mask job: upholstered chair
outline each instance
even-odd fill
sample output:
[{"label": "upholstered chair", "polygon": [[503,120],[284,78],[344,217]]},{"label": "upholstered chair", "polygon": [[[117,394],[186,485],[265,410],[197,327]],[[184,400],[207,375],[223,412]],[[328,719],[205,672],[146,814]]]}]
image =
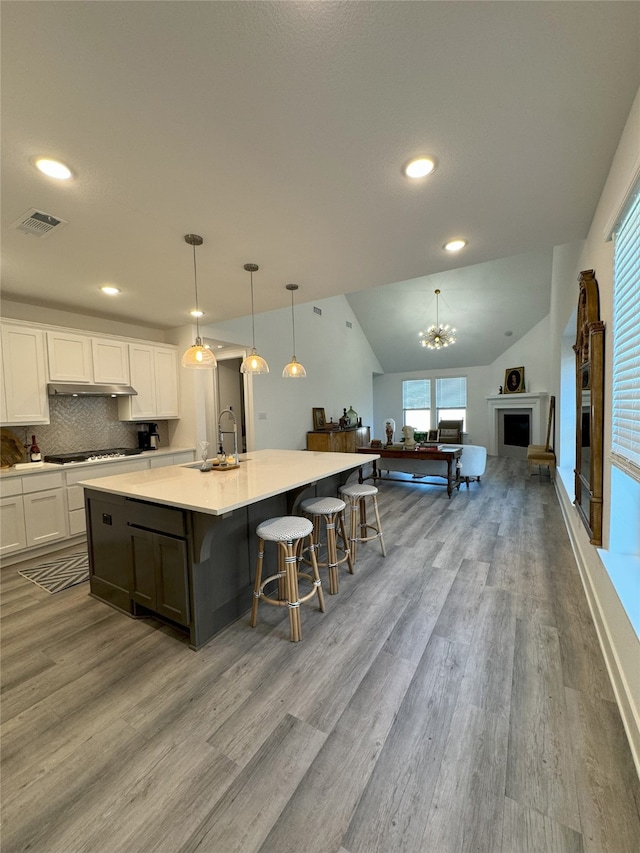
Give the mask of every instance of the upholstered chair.
[{"label": "upholstered chair", "polygon": [[461,444],[463,424],[463,420],[443,420],[438,423],[439,441],[446,444]]},{"label": "upholstered chair", "polygon": [[485,471],[486,463],[487,451],[484,446],[470,445],[464,445],[462,455],[460,461],[460,480],[465,482],[468,490],[469,486],[469,482],[475,480],[479,482]]}]

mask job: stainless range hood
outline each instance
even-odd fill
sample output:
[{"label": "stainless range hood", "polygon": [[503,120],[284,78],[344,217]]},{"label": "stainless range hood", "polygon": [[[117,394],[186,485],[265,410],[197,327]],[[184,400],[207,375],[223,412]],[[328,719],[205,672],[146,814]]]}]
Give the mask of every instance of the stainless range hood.
[{"label": "stainless range hood", "polygon": [[74,396],[81,397],[96,396],[105,397],[136,396],[137,392],[133,387],[124,385],[93,385],[58,383],[55,384],[51,383],[48,386],[48,396]]}]

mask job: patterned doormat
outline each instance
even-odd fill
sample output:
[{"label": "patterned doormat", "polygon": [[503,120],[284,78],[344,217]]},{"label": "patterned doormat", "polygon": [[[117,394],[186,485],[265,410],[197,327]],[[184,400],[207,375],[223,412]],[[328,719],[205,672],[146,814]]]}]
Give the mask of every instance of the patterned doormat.
[{"label": "patterned doormat", "polygon": [[56,593],[75,585],[89,580],[88,555],[84,553],[51,560],[32,568],[19,570],[19,574],[36,584],[50,593]]}]

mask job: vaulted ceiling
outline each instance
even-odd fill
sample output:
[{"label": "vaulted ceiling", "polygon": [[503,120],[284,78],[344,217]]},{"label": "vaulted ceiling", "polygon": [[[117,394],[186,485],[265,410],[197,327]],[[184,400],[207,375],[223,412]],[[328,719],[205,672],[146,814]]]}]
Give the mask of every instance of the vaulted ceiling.
[{"label": "vaulted ceiling", "polygon": [[[417,332],[433,319],[436,286],[441,288],[440,317],[458,327],[459,343],[442,355],[449,366],[488,363],[548,313],[552,246],[584,239],[640,79],[640,4],[622,2],[373,2],[14,2],[2,2],[2,286],[3,297],[167,328],[187,324],[193,303],[192,255],[182,236],[192,231],[205,237],[197,261],[203,324],[245,315],[250,312],[246,261],[257,262],[256,311],[288,306],[287,281],[300,283],[296,304],[345,293],[385,370],[418,369],[425,351],[417,346]],[[14,224],[33,208],[67,222],[44,238],[19,233]],[[40,155],[58,158],[72,167],[74,178],[64,184],[39,175],[31,162]],[[428,177],[412,182],[401,171],[410,158],[425,152],[437,158],[437,170]],[[469,244],[460,254],[449,255],[442,244],[461,235]],[[122,293],[109,299],[98,290],[105,282],[117,285]]]}]

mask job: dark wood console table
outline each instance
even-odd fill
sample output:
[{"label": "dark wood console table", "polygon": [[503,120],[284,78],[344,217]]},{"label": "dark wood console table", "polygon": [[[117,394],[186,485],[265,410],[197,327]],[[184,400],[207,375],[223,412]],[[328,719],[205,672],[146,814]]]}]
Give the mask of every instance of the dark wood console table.
[{"label": "dark wood console table", "polygon": [[[446,482],[440,482],[424,479],[420,476],[421,481],[434,485],[446,485],[449,498],[450,498],[455,484],[458,489],[460,484],[457,461],[462,456],[463,448],[454,445],[451,449],[437,449],[425,448],[410,450],[384,448],[358,448],[357,453],[377,453],[380,458],[379,465],[375,459],[372,463],[372,472],[370,476],[374,481],[380,479],[396,479],[382,476],[379,469],[385,470],[384,459],[415,461],[443,461],[447,463],[447,475],[425,472],[424,477],[439,477]],[[360,482],[367,478],[363,478],[361,468],[359,478]]]}]

